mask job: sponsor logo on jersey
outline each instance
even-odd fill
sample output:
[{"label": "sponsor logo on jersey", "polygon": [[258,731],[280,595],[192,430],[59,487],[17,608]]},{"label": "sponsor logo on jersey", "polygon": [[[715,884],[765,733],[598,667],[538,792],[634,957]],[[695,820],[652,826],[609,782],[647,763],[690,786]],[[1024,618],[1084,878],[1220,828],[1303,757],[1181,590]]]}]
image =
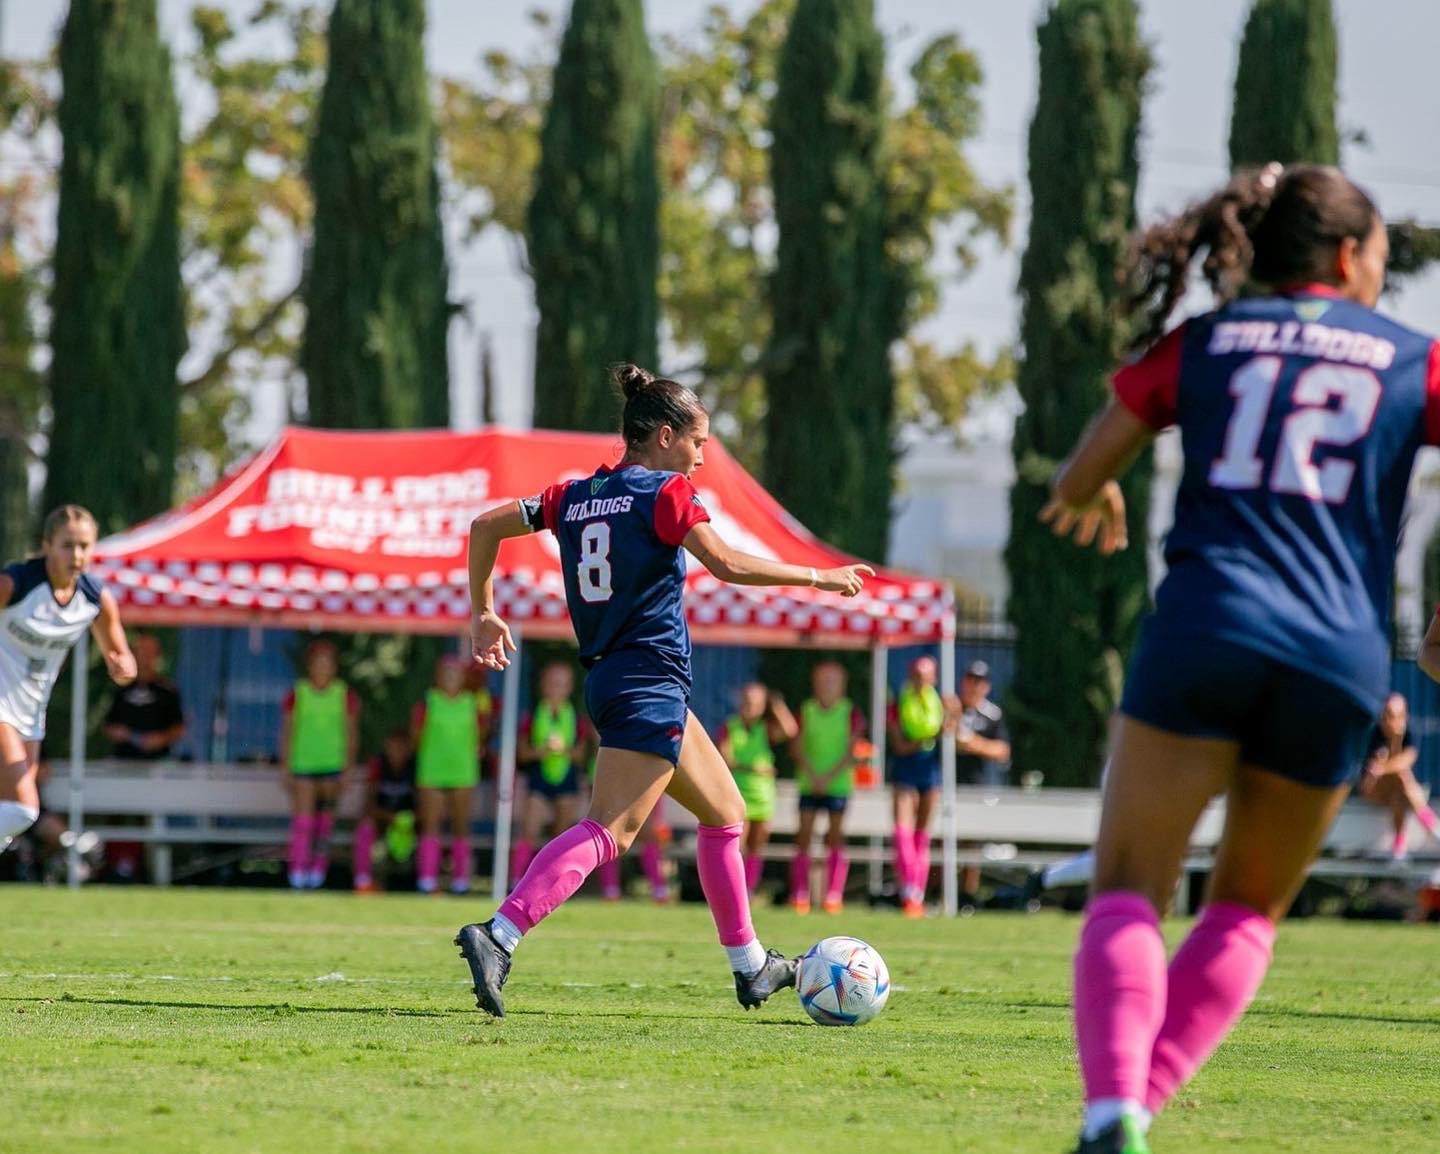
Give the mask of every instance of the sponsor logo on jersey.
[{"label": "sponsor logo on jersey", "polygon": [[1320,320],[1331,307],[1331,302],[1324,300],[1310,300],[1295,302],[1295,313],[1303,322],[1314,322]]},{"label": "sponsor logo on jersey", "polygon": [[610,475],[591,477],[590,484],[591,495],[594,496],[600,492],[608,482]]}]

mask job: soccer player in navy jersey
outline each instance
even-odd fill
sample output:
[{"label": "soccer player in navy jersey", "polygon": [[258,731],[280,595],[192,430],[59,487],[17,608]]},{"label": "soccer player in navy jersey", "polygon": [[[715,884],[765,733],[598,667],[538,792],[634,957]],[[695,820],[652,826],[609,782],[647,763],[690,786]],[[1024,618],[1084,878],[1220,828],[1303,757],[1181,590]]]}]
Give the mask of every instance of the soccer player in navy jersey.
[{"label": "soccer player in navy jersey", "polygon": [[[1440,442],[1440,345],[1376,312],[1389,251],[1383,220],[1370,198],[1332,166],[1274,166],[1238,176],[1223,190],[1140,236],[1132,275],[1155,337],[1184,293],[1189,267],[1199,255],[1219,308],[1181,324],[1113,378],[1115,396],[1059,470],[1044,518],[1059,533],[1108,553],[1126,546],[1125,506],[1115,478],[1160,428],[1179,426],[1185,465],[1165,553],[1168,570],[1134,655],[1113,737],[1093,888],[1074,965],[1074,1016],[1087,1107],[1079,1154],[1146,1154],[1148,1124],[1224,1038],[1253,997],[1269,965],[1275,933],[1343,797],[1389,686],[1389,619],[1394,558],[1412,462],[1419,446]],[[1227,796],[1227,821],[1203,910],[1168,967],[1158,920],[1176,886],[1191,829],[1216,794]]]},{"label": "soccer player in navy jersey", "polygon": [[690,712],[691,645],[682,602],[688,551],[719,579],[743,585],[805,585],[853,597],[873,570],[861,563],[824,570],[772,561],[733,550],[717,534],[689,477],[702,465],[710,418],[692,390],[628,364],[615,371],[615,382],[624,398],[622,428],[626,455],[616,467],[602,466],[591,477],[553,485],[538,496],[489,510],[472,522],[469,559],[474,657],[483,668],[503,669],[515,644],[494,606],[492,576],[501,540],[545,529],[557,536],[569,610],[588,675],[584,691],[588,714],[600,738],[589,816],[545,845],[491,921],[463,926],[455,940],[470,967],[478,1006],[498,1018],[504,1014],[501,996],[514,949],[524,934],[566,900],[595,868],[625,852],[662,794],[667,793],[699,819],[697,858],[698,874],[734,975],[738,1001],[748,1009],[795,982],[795,961],[762,947],[752,928],[740,840],[746,808],[735,781],[705,729]]},{"label": "soccer player in navy jersey", "polygon": [[117,685],[126,686],[136,678],[136,662],[128,646],[114,596],[86,572],[98,534],[94,516],[78,505],[63,505],[48,514],[43,525],[42,554],[0,569],[0,851],[39,817],[38,764],[49,698],[69,650],[87,630],[93,634],[110,675]]}]

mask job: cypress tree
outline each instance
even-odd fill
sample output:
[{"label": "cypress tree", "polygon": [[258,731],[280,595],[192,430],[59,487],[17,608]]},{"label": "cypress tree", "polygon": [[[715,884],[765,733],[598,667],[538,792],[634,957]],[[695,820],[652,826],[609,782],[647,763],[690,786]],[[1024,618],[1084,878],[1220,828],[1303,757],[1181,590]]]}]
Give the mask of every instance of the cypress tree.
[{"label": "cypress tree", "polygon": [[1136,463],[1122,481],[1128,506],[1131,549],[1108,559],[1055,537],[1037,520],[1054,468],[1108,397],[1107,379],[1121,352],[1127,331],[1116,270],[1135,220],[1136,150],[1149,53],[1139,34],[1134,0],[1056,0],[1039,29],[1040,87],[1029,135],[1029,175],[1032,191],[1031,232],[1021,268],[1023,358],[1017,383],[1026,408],[1016,425],[1013,448],[1017,470],[1006,559],[1011,581],[1010,616],[1016,627],[1016,675],[1008,701],[1017,767],[1043,771],[1050,785],[1092,784],[1101,765],[1107,722],[1117,702],[1124,661],[1147,603],[1146,549],[1150,477],[1149,457]]},{"label": "cypress tree", "polygon": [[170,55],[159,36],[155,0],[72,0],[60,38],[59,58],[63,89],[57,117],[63,146],[52,300],[50,391],[53,409],[45,500],[47,507],[73,500],[91,508],[104,531],[116,529],[169,506],[174,478],[178,399],[176,371],[185,342],[181,297],[178,207],[180,169],[179,116],[172,84]]},{"label": "cypress tree", "polygon": [[1245,26],[1239,53],[1229,140],[1231,168],[1249,167],[1276,161],[1286,164],[1301,161],[1336,165],[1339,160],[1339,135],[1336,122],[1337,84],[1337,37],[1330,0],[1255,0]]},{"label": "cypress tree", "polygon": [[30,313],[33,287],[30,276],[20,266],[13,245],[13,237],[0,235],[0,559],[9,560],[23,555],[33,544],[34,519],[31,513],[28,488],[29,453],[24,431],[32,427],[39,397],[37,375],[30,365],[36,339]]},{"label": "cypress tree", "polygon": [[314,238],[306,292],[307,318],[301,360],[307,378],[310,424],[327,427],[378,428],[449,425],[447,278],[436,169],[437,142],[424,59],[425,0],[337,0],[329,25],[329,63],[309,162],[315,205]]},{"label": "cypress tree", "polygon": [[885,556],[894,460],[894,390],[888,347],[899,334],[903,297],[896,270],[886,258],[885,108],[884,43],[874,21],[872,0],[799,0],[783,47],[772,115],[772,179],[779,236],[776,267],[771,288],[774,329],[767,373],[766,483],[779,500],[816,533],[864,557]]},{"label": "cypress tree", "polygon": [[604,431],[616,427],[616,404],[608,380],[608,365],[627,360],[655,370],[657,366],[659,199],[657,160],[658,73],[646,34],[642,0],[575,0],[563,38],[541,136],[541,151],[527,223],[529,260],[533,270],[538,313],[534,392],[534,423],[540,427]]}]

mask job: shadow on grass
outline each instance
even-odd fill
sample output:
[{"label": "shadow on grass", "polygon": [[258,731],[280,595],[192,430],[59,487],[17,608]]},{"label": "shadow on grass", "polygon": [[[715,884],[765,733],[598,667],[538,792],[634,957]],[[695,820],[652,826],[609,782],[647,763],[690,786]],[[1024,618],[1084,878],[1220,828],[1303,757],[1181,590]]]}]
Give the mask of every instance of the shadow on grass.
[{"label": "shadow on grass", "polygon": [[291,1013],[356,1014],[390,1017],[412,1017],[445,1018],[466,1011],[404,1009],[391,1006],[357,1006],[351,1007],[300,1005],[288,1002],[268,1003],[232,1003],[188,1002],[135,998],[113,998],[84,997],[66,994],[56,997],[0,996],[0,1002],[43,1002],[111,1006],[216,1011],[270,1011],[283,1016]]}]

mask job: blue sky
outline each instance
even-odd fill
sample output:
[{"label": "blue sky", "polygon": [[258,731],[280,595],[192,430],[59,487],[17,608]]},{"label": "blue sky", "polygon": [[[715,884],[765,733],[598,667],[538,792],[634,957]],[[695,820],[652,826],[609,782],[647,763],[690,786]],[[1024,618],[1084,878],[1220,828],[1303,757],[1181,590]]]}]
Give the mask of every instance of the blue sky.
[{"label": "blue sky", "polygon": [[[947,280],[942,310],[927,323],[928,334],[944,348],[971,339],[990,350],[1012,340],[1018,324],[1014,288],[1025,231],[1025,136],[1036,90],[1035,25],[1047,5],[1042,0],[876,0],[877,16],[888,38],[891,68],[899,79],[921,45],[940,32],[955,31],[977,52],[985,70],[983,131],[970,153],[985,180],[1015,185],[1022,213],[1011,250],[987,249],[980,268],[963,281]],[[1334,0],[1341,45],[1341,124],[1367,134],[1368,146],[1346,146],[1345,166],[1377,196],[1385,213],[1440,222],[1440,118],[1434,115],[1434,47],[1440,44],[1440,5],[1427,0]],[[1236,50],[1247,0],[1141,0],[1142,24],[1158,58],[1144,117],[1141,210],[1145,217],[1180,205],[1222,181]],[[452,294],[468,304],[474,324],[455,328],[450,342],[455,421],[466,427],[478,418],[475,398],[477,329],[494,335],[502,390],[500,416],[508,424],[528,419],[534,309],[527,281],[516,273],[512,250],[494,237],[451,253]],[[522,53],[534,38],[525,13],[536,6],[563,16],[569,4],[549,0],[537,4],[504,0],[431,0],[428,48],[431,70],[452,75],[473,74],[480,54],[493,48]],[[48,50],[65,9],[64,0],[10,0],[4,6],[3,43],[7,53],[28,56]],[[1417,283],[1387,307],[1421,328],[1440,329],[1440,273]],[[652,33],[695,29],[712,0],[650,0],[646,7]],[[160,0],[165,33],[183,49],[189,0]],[[263,436],[278,419],[277,392],[260,390],[255,434]],[[257,0],[213,0],[243,18]],[[733,0],[732,11],[753,9],[753,0]],[[278,263],[297,260],[296,254],[276,254]]]}]

